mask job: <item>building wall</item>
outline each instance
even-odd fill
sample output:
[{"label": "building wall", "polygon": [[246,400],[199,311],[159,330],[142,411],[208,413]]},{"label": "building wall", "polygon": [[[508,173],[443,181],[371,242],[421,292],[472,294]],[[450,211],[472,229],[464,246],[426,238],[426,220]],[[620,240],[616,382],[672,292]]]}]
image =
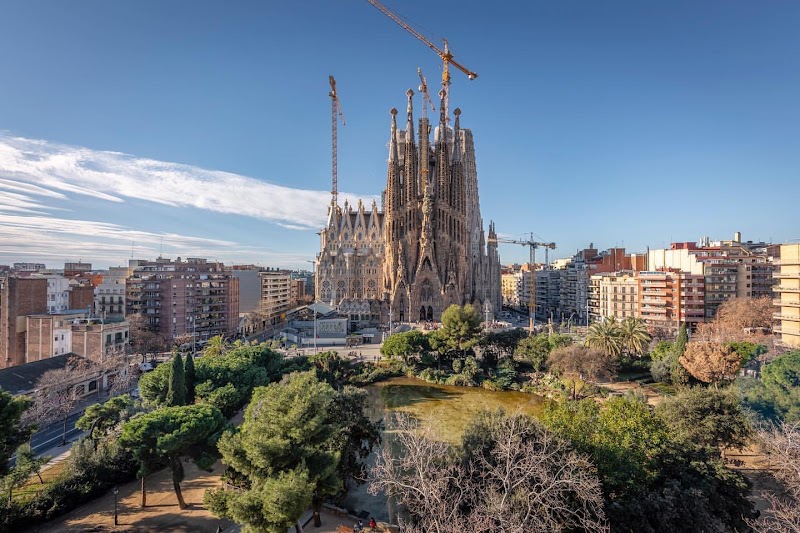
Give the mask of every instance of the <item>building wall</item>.
[{"label": "building wall", "polygon": [[12,275],[0,278],[0,368],[4,368],[25,363],[27,315],[46,313],[48,309],[47,292],[47,280],[43,278],[18,278]]},{"label": "building wall", "polygon": [[621,320],[626,318],[639,316],[638,303],[638,280],[633,272],[626,273],[605,273],[592,275],[590,281],[590,320],[595,321],[611,317]]},{"label": "building wall", "polygon": [[87,313],[76,313],[74,314],[64,314],[30,315],[26,317],[26,347],[25,362],[28,363],[72,352],[72,323],[86,318]]},{"label": "building wall", "polygon": [[101,361],[113,355],[125,353],[129,339],[129,329],[127,321],[107,322],[100,320],[85,320],[71,327],[72,347],[71,352],[94,361]]},{"label": "building wall", "polygon": [[774,274],[779,284],[773,288],[777,297],[774,302],[777,307],[775,317],[778,323],[775,330],[780,336],[780,340],[784,345],[794,348],[800,348],[800,244],[787,244],[780,247],[779,271]]},{"label": "building wall", "polygon": [[237,266],[232,271],[232,275],[239,281],[239,300],[240,298],[239,308],[241,314],[256,313],[260,312],[261,292],[261,280],[259,274],[262,269],[254,266],[243,267]]},{"label": "building wall", "polygon": [[238,327],[239,301],[239,282],[223,264],[195,258],[173,260],[160,258],[155,261],[138,260],[132,266],[132,274],[126,281],[126,315],[141,314],[148,328],[169,340],[185,334],[196,335],[197,340],[205,340],[218,335],[229,336],[235,334]]},{"label": "building wall", "polygon": [[126,287],[124,278],[120,281],[105,282],[97,286],[94,291],[94,315],[102,318],[121,317],[125,315],[126,309]]},{"label": "building wall", "polygon": [[261,312],[268,322],[272,323],[276,323],[282,320],[285,316],[286,312],[290,309],[291,297],[291,279],[289,271],[267,271],[260,273],[261,283]]},{"label": "building wall", "polygon": [[679,271],[645,271],[638,274],[638,296],[637,311],[639,316],[652,330],[659,329],[675,335],[681,324],[685,323],[690,330],[694,330],[698,324],[704,321],[704,276],[697,274],[689,274]]},{"label": "building wall", "polygon": [[49,313],[59,313],[69,309],[69,280],[60,276],[47,276],[47,304]]},{"label": "building wall", "polygon": [[90,313],[94,307],[94,296],[95,288],[90,284],[80,285],[71,283],[68,298],[69,309],[87,309]]}]

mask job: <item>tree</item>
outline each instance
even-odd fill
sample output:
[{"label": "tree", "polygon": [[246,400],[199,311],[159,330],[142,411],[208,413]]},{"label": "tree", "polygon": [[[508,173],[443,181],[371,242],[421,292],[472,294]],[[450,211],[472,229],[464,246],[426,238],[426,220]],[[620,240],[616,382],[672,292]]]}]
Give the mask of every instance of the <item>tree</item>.
[{"label": "tree", "polygon": [[221,335],[217,335],[209,339],[203,351],[203,355],[210,357],[214,357],[222,355],[229,349],[229,345],[226,343]]},{"label": "tree", "polygon": [[459,449],[433,438],[430,427],[420,428],[405,416],[399,415],[392,424],[396,452],[385,446],[377,458],[372,472],[370,490],[373,494],[382,491],[397,499],[407,512],[412,530],[453,532],[526,531],[562,531],[566,530],[607,531],[599,482],[587,458],[575,452],[569,444],[526,415],[505,416],[501,413],[482,413],[466,429]]},{"label": "tree", "polygon": [[128,395],[115,396],[103,403],[95,404],[88,406],[84,413],[75,423],[75,427],[87,432],[89,439],[95,439],[95,430],[104,437],[108,437],[111,430],[115,428],[138,412],[135,400]]},{"label": "tree", "polygon": [[3,428],[0,432],[0,477],[8,472],[8,462],[17,447],[28,440],[34,427],[22,425],[23,412],[32,404],[27,397],[15,397],[0,389],[0,428]]},{"label": "tree", "polygon": [[32,419],[39,423],[49,423],[61,421],[63,428],[61,446],[66,445],[67,423],[68,418],[81,400],[82,396],[77,394],[75,387],[91,378],[99,379],[100,373],[95,364],[77,355],[69,358],[63,368],[47,371],[37,380],[30,415]]},{"label": "tree", "polygon": [[760,444],[770,459],[771,470],[773,474],[783,485],[783,491],[779,494],[768,494],[771,505],[768,513],[763,514],[759,520],[750,523],[756,531],[767,533],[787,533],[800,531],[800,424],[793,424],[781,423],[760,431],[758,435]]},{"label": "tree", "polygon": [[544,333],[536,335],[525,337],[519,343],[514,355],[527,359],[533,366],[535,371],[542,371],[545,369],[547,358],[553,350],[562,347],[572,345],[572,336],[560,334],[551,334]]},{"label": "tree", "polygon": [[686,323],[681,323],[678,334],[675,342],[673,351],[669,359],[669,369],[671,382],[675,385],[682,385],[689,383],[690,375],[680,362],[680,358],[684,355],[689,340],[687,327]]},{"label": "tree", "polygon": [[163,351],[167,345],[166,339],[162,336],[152,331],[145,316],[141,314],[134,314],[126,317],[129,325],[129,330],[131,346],[135,353],[142,355],[143,363],[147,354]]},{"label": "tree", "polygon": [[587,336],[585,340],[585,346],[599,350],[611,357],[617,357],[621,354],[623,347],[620,332],[620,326],[615,317],[607,317],[602,321],[592,324],[589,328]]},{"label": "tree", "polygon": [[27,482],[30,477],[34,474],[38,475],[41,483],[44,483],[39,473],[40,467],[50,459],[46,457],[37,458],[32,450],[30,445],[26,443],[19,446],[16,451],[16,458],[15,465],[7,474],[2,477],[2,485],[8,496],[8,504],[11,505],[13,500],[13,492],[16,488],[23,487]]},{"label": "tree", "polygon": [[141,478],[141,506],[146,507],[146,477],[164,460],[171,469],[174,489],[181,510],[187,507],[182,495],[180,484],[184,475],[182,458],[187,455],[201,468],[210,470],[215,460],[215,445],[226,424],[225,418],[219,410],[212,406],[203,404],[196,405],[165,407],[129,420],[123,426],[119,442],[122,447],[131,451],[140,465],[139,474]]},{"label": "tree", "polygon": [[[572,391],[572,398],[576,399],[578,394],[583,388],[583,381],[595,381],[613,376],[616,371],[616,363],[608,356],[599,350],[579,345],[570,345],[553,350],[548,359],[548,366],[552,372],[571,377],[573,382]],[[577,387],[578,381],[582,382],[581,387]]]},{"label": "tree", "polygon": [[350,386],[345,386],[334,395],[329,416],[333,420],[337,422],[337,432],[334,437],[334,447],[341,451],[337,471],[346,491],[351,482],[360,485],[366,482],[367,478],[366,461],[375,446],[381,442],[382,423],[377,423],[370,420],[366,413],[369,406],[369,397],[366,390]]},{"label": "tree", "polygon": [[520,342],[529,337],[523,329],[517,328],[502,331],[490,332],[484,336],[480,343],[488,350],[496,350],[499,354],[509,356],[513,355]]},{"label": "tree", "polygon": [[800,349],[781,355],[763,367],[760,379],[745,391],[745,398],[749,405],[768,418],[794,423],[800,422]]},{"label": "tree", "polygon": [[715,385],[724,380],[733,380],[740,367],[740,358],[736,351],[728,345],[714,342],[699,342],[695,341],[688,344],[685,352],[679,359],[680,364],[695,378],[705,383],[714,383]]},{"label": "tree", "polygon": [[718,452],[728,447],[741,447],[747,444],[752,432],[749,422],[741,408],[740,398],[732,391],[696,387],[679,391],[676,395],[664,398],[657,411],[659,416],[667,423],[673,433],[673,437],[687,440],[695,444],[711,448]]},{"label": "tree", "polygon": [[747,499],[748,483],[742,475],[725,467],[720,460],[703,448],[676,437],[670,427],[646,405],[643,399],[631,396],[611,398],[601,407],[592,400],[552,403],[547,405],[543,414],[545,424],[574,443],[577,450],[589,454],[598,471],[606,501],[606,512],[614,530],[644,532],[747,531],[746,518],[754,516],[752,503]]},{"label": "tree", "polygon": [[[243,424],[235,431],[226,432],[218,444],[224,463],[229,466],[235,478],[242,481],[237,492],[213,491],[206,496],[216,513],[246,525],[251,530],[284,531],[293,523],[301,531],[298,521],[303,510],[299,505],[291,505],[298,512],[288,515],[284,510],[277,514],[273,505],[281,496],[272,492],[283,486],[281,480],[287,477],[297,483],[295,493],[299,499],[309,493],[313,494],[311,502],[315,512],[315,525],[321,525],[319,509],[325,499],[340,493],[346,483],[341,472],[354,470],[351,459],[360,454],[356,441],[364,442],[352,434],[353,425],[363,431],[356,413],[343,416],[344,405],[340,404],[335,390],[327,383],[318,381],[314,372],[288,374],[280,382],[256,389],[246,410]],[[344,454],[350,454],[349,465],[341,466]]]},{"label": "tree", "polygon": [[773,316],[774,308],[771,298],[767,297],[760,298],[733,298],[720,305],[713,320],[699,325],[695,338],[710,342],[737,342],[742,341],[759,342],[765,339],[766,334],[771,333],[774,322]]},{"label": "tree", "polygon": [[413,330],[406,332],[396,333],[388,337],[383,343],[380,348],[380,353],[387,357],[394,358],[398,358],[408,364],[411,357],[417,357],[425,350],[429,349],[428,336],[417,330]]},{"label": "tree", "polygon": [[643,319],[632,317],[627,317],[619,324],[619,330],[620,344],[623,352],[633,356],[641,356],[647,349],[652,338],[648,331]]},{"label": "tree", "polygon": [[462,306],[452,305],[446,309],[442,315],[442,328],[439,330],[450,348],[459,351],[462,355],[466,350],[475,346],[478,342],[481,331],[481,320],[479,312],[474,306],[469,304]]},{"label": "tree", "polygon": [[171,368],[166,400],[167,406],[180,406],[186,404],[186,389],[185,372],[183,360],[180,354],[176,353],[173,358]]},{"label": "tree", "polygon": [[185,392],[185,404],[190,405],[195,403],[196,374],[194,358],[193,354],[187,354],[184,366]]}]

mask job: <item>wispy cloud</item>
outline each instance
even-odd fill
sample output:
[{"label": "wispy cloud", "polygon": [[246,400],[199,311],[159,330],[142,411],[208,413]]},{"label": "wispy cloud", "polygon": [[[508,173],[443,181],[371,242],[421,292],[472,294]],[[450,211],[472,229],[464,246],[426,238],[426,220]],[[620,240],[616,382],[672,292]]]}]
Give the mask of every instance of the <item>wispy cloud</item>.
[{"label": "wispy cloud", "polygon": [[[177,207],[192,207],[225,214],[236,214],[279,224],[290,229],[312,229],[324,225],[329,192],[300,189],[278,185],[241,175],[182,164],[137,157],[117,152],[101,151],[0,134],[0,190],[23,194],[16,202],[27,202],[22,206],[0,201],[0,210],[33,209],[43,204],[32,199],[37,196],[54,198],[63,197],[64,193],[82,195],[110,202],[123,202],[127,198],[147,201]],[[356,194],[342,193],[342,197],[359,198]],[[371,200],[371,196],[361,195]]]},{"label": "wispy cloud", "polygon": [[[202,257],[227,261],[262,263],[268,261],[271,266],[291,267],[304,264],[310,251],[289,252],[270,250],[233,240],[186,234],[190,224],[167,226],[170,230],[161,234],[151,227],[144,231],[100,213],[120,213],[129,213],[134,201],[169,207],[202,209],[220,216],[235,214],[278,225],[289,230],[316,229],[324,225],[329,192],[300,189],[265,182],[251,177],[188,165],[143,158],[117,152],[101,151],[38,140],[17,137],[0,132],[0,259],[58,261],[66,259],[87,259],[99,264],[117,264],[126,257],[152,257],[164,249],[176,255]],[[342,198],[358,199],[360,195],[341,193]],[[361,195],[367,202],[375,197]],[[197,214],[187,213],[187,221]]]}]

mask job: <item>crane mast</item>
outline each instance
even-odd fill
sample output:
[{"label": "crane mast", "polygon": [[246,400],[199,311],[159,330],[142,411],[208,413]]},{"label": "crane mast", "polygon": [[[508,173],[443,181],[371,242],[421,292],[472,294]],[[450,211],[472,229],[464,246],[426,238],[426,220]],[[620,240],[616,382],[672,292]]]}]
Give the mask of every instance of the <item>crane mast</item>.
[{"label": "crane mast", "polygon": [[531,268],[530,273],[530,289],[528,307],[529,311],[530,331],[530,336],[534,335],[535,327],[536,294],[535,261],[536,249],[542,247],[545,249],[546,259],[546,263],[549,264],[549,259],[548,255],[549,249],[556,249],[556,243],[552,242],[547,243],[536,241],[532,232],[529,240],[521,240],[498,238],[491,239],[497,243],[501,243],[516,244],[529,247]]},{"label": "crane mast", "polygon": [[331,97],[332,113],[331,117],[332,131],[332,176],[331,199],[331,207],[334,208],[338,202],[338,121],[341,117],[342,126],[346,124],[336,90],[336,82],[333,76],[330,74],[329,79],[331,90],[328,95]]},{"label": "crane mast", "polygon": [[429,93],[426,79],[421,70],[421,68],[418,68],[418,75],[420,79],[420,83],[419,90],[423,97],[422,118],[425,119],[427,118],[427,109],[428,105],[429,105],[433,114],[436,110]]}]

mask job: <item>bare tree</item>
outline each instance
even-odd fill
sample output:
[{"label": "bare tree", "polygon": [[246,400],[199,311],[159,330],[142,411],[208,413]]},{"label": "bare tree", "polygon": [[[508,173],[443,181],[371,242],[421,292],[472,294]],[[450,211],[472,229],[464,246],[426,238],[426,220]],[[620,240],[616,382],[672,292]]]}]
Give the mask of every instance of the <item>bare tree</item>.
[{"label": "bare tree", "polygon": [[144,316],[140,314],[134,314],[127,318],[129,325],[129,331],[131,342],[131,346],[135,353],[142,355],[143,363],[147,354],[163,351],[167,344],[163,336],[152,331],[147,324]]},{"label": "bare tree", "polygon": [[759,439],[762,447],[770,458],[771,465],[774,476],[783,484],[784,490],[783,494],[767,494],[772,505],[759,520],[750,524],[759,532],[772,533],[800,533],[800,424],[789,424],[783,423],[759,433]]},{"label": "bare tree", "polygon": [[32,406],[29,410],[28,418],[38,424],[47,424],[59,421],[63,422],[62,445],[66,445],[67,420],[81,400],[83,395],[77,393],[76,388],[92,377],[100,378],[102,373],[100,367],[81,357],[71,357],[63,368],[51,370],[44,373],[36,383]]},{"label": "bare tree", "polygon": [[721,381],[734,379],[741,365],[740,355],[731,346],[716,342],[691,342],[687,344],[685,352],[679,359],[680,364],[693,376],[702,382],[715,384]]},{"label": "bare tree", "polygon": [[488,413],[479,417],[466,431],[461,453],[434,438],[430,427],[420,428],[407,417],[398,415],[393,423],[395,446],[387,442],[374,465],[369,491],[374,494],[382,490],[398,501],[406,511],[409,520],[401,525],[401,530],[447,533],[510,531],[608,531],[603,510],[603,500],[599,480],[587,458],[576,453],[569,445],[526,415],[505,416],[500,413]]},{"label": "bare tree", "polygon": [[769,339],[767,333],[771,333],[774,322],[773,314],[774,308],[771,298],[765,297],[763,298],[733,298],[720,305],[714,318],[711,322],[700,324],[693,338],[708,342],[750,342],[763,343]]},{"label": "bare tree", "polygon": [[[616,364],[613,358],[596,349],[575,344],[559,348],[553,351],[548,358],[548,366],[553,372],[573,378],[572,396],[574,400],[584,387],[584,381],[594,381],[607,378],[616,374]],[[577,387],[580,381],[580,388]]]}]

